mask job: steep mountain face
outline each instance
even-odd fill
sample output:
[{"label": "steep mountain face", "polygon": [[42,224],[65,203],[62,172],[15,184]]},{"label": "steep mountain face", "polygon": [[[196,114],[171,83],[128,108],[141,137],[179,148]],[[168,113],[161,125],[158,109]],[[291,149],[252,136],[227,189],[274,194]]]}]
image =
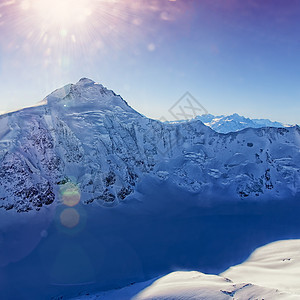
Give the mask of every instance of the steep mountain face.
[{"label": "steep mountain face", "polygon": [[279,122],[274,122],[267,119],[252,119],[248,118],[235,114],[227,116],[223,115],[219,116],[216,116],[209,114],[206,115],[198,116],[197,119],[203,122],[203,123],[219,133],[226,133],[239,131],[248,128],[255,128],[272,127],[283,128],[287,126]]},{"label": "steep mountain face", "polygon": [[54,92],[45,99],[41,105],[0,116],[0,205],[2,209],[24,212],[41,209],[41,207],[68,201],[65,195],[71,195],[85,204],[116,205],[135,191],[135,186],[146,174],[156,178],[158,182],[166,181],[207,198],[225,198],[238,199],[247,197],[262,199],[291,197],[300,192],[300,127],[251,129],[229,134],[220,134],[207,127],[199,120],[174,124],[166,124],[146,118],[134,110],[119,96],[99,84],[84,78],[77,83],[66,86]]}]

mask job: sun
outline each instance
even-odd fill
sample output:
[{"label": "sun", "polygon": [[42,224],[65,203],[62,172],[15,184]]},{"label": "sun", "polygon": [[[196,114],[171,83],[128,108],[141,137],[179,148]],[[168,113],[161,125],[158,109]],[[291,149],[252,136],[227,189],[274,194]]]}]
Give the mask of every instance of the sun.
[{"label": "sun", "polygon": [[24,44],[31,45],[26,47],[31,48],[40,49],[45,57],[45,66],[49,65],[52,61],[56,59],[60,65],[62,59],[66,60],[66,56],[79,54],[85,50],[87,44],[92,44],[96,39],[101,40],[103,31],[99,26],[98,18],[103,19],[105,15],[118,0],[23,0],[19,3],[20,19],[22,22],[22,29],[17,25],[19,32],[23,32],[26,39]]},{"label": "sun", "polygon": [[[22,0],[19,4],[20,18],[23,24],[22,32],[26,32],[26,39],[41,48],[42,47],[46,49],[46,55],[55,51],[61,51],[68,49],[75,52],[75,48],[84,48],[92,43],[96,40],[101,40],[107,35],[108,29],[115,28],[122,28],[119,25],[120,20],[119,16],[126,12],[125,4],[127,3],[127,0]],[[17,25],[18,29],[21,26]]]},{"label": "sun", "polygon": [[[10,52],[13,48],[16,53],[20,54],[20,58],[24,56],[38,62],[48,70],[58,66],[58,70],[71,68],[74,62],[78,59],[88,61],[95,57],[100,57],[112,53],[116,55],[125,49],[130,49],[137,56],[141,48],[153,52],[156,48],[155,43],[147,41],[153,38],[153,26],[157,29],[161,22],[171,21],[171,12],[167,13],[172,3],[174,13],[179,11],[173,4],[178,2],[167,0],[65,0],[0,0],[0,41]],[[153,20],[158,20],[157,25]]]},{"label": "sun", "polygon": [[93,5],[96,1],[91,0],[29,0],[24,0],[21,4],[21,8],[31,14],[32,18],[34,18],[37,24],[40,24],[41,27],[49,31],[62,30],[68,30],[72,28],[80,26],[84,26],[84,24],[93,13]]}]

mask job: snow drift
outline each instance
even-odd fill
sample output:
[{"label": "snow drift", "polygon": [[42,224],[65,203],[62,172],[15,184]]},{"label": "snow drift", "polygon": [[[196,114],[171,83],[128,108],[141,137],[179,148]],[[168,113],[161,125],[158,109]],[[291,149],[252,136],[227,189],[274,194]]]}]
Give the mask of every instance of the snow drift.
[{"label": "snow drift", "polygon": [[222,300],[233,299],[299,299],[300,295],[299,263],[300,253],[299,255],[300,240],[287,240],[270,244],[256,250],[246,262],[240,265],[231,268],[219,276],[213,275],[208,275],[198,272],[175,272],[158,279],[129,286],[119,290],[109,291],[87,296],[80,296],[76,298],[78,300],[109,299],[135,300],[159,299],[179,299],[184,300],[195,299],[218,299]]}]

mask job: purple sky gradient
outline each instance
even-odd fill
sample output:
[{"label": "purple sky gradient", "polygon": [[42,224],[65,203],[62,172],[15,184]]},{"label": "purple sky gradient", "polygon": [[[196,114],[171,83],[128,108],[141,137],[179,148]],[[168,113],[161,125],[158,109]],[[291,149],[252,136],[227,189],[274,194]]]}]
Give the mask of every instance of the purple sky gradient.
[{"label": "purple sky gradient", "polygon": [[48,28],[47,39],[43,30],[43,18],[34,15],[32,8],[25,10],[21,9],[22,1],[0,1],[0,111],[6,111],[33,104],[41,100],[53,90],[65,84],[78,81],[82,77],[88,77],[107,86],[123,96],[131,106],[149,117],[158,118],[166,114],[169,108],[187,91],[191,92],[211,114],[225,114],[238,113],[249,117],[268,118],[288,123],[300,123],[300,1],[270,0],[179,0],[175,1],[163,0],[120,0],[104,4],[99,0],[93,0],[96,4],[87,23],[62,31],[57,27]]}]

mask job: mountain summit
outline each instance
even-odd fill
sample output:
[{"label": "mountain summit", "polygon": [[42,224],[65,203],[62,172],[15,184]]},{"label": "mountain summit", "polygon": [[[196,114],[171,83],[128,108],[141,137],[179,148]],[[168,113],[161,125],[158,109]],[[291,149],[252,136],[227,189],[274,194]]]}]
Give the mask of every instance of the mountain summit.
[{"label": "mountain summit", "polygon": [[85,78],[81,78],[78,82],[77,85],[88,86],[96,84],[94,83],[96,82],[88,78],[83,77]]},{"label": "mountain summit", "polygon": [[61,110],[62,106],[70,110],[78,110],[82,111],[87,110],[116,110],[130,112],[136,112],[131,108],[129,107],[125,100],[123,100],[121,96],[116,95],[113,91],[109,90],[102,85],[94,82],[93,80],[85,78],[81,78],[76,84],[70,84],[63,87],[55,91],[45,98],[44,103],[45,103],[52,108],[57,107]]},{"label": "mountain summit", "polygon": [[144,117],[129,106],[120,96],[89,79],[83,78],[78,83],[68,85],[55,91],[46,98],[43,105],[0,116],[0,205],[2,209],[24,212],[39,210],[45,206],[64,204],[64,194],[76,192],[82,205],[106,205],[115,206],[131,195],[139,196],[135,192],[140,184],[147,178],[152,178],[154,183],[160,186],[177,187],[199,197],[199,201],[218,199],[250,199],[292,198],[300,192],[300,127],[248,129],[241,132],[226,134],[220,134],[207,127],[199,120],[171,124],[167,124]]}]

